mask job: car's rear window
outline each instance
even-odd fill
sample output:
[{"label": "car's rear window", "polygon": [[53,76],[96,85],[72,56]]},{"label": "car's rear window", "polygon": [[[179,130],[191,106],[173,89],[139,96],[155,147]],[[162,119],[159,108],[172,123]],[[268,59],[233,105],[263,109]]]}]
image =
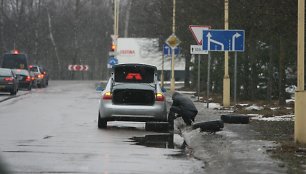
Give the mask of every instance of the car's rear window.
[{"label": "car's rear window", "polygon": [[25,54],[4,54],[2,65],[2,68],[17,69],[28,69],[28,62],[27,58]]},{"label": "car's rear window", "polygon": [[29,74],[30,73],[26,70],[19,69],[15,69],[13,70],[16,75],[23,75],[28,76]]},{"label": "car's rear window", "polygon": [[1,69],[0,67],[0,76],[12,76],[12,74],[11,70],[7,69]]},{"label": "car's rear window", "polygon": [[38,72],[38,67],[30,67],[30,71],[34,72]]},{"label": "car's rear window", "polygon": [[137,65],[133,66],[129,65],[130,66],[118,66],[114,67],[114,81],[117,82],[139,83],[153,83],[154,81],[154,76],[156,69],[155,67],[149,66],[145,66]]}]

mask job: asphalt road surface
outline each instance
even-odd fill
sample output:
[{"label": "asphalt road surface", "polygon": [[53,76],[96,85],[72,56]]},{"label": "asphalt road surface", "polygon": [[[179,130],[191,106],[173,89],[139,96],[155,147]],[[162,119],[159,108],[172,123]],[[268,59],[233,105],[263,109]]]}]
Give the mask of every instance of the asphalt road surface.
[{"label": "asphalt road surface", "polygon": [[119,122],[110,122],[108,130],[101,130],[97,128],[98,103],[100,95],[95,89],[95,81],[50,81],[49,87],[40,89],[34,89],[30,92],[26,91],[21,91],[17,96],[9,99],[10,95],[0,94],[0,157],[9,169],[14,173],[57,173],[55,174],[64,173],[90,173],[109,174],[113,173],[118,174],[125,173],[138,174],[165,173],[169,174],[173,173],[177,174],[182,173],[186,174],[203,173],[203,162],[192,158],[185,149],[180,148],[180,142],[172,135],[145,131],[143,123]]}]

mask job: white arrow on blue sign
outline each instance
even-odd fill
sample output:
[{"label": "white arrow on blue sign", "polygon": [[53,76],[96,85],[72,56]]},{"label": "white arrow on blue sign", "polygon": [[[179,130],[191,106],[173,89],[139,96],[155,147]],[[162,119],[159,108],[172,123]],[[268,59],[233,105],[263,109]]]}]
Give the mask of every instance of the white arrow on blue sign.
[{"label": "white arrow on blue sign", "polygon": [[111,57],[110,55],[108,64],[112,66],[118,64],[118,59],[112,56]]},{"label": "white arrow on blue sign", "polygon": [[244,50],[244,43],[245,37],[244,30],[203,30],[203,42],[202,46],[203,50],[212,51],[226,51],[243,52]]},{"label": "white arrow on blue sign", "polygon": [[[165,44],[163,44],[163,51],[165,56],[170,56],[172,53],[172,49],[169,45]],[[178,47],[177,46],[174,50],[175,55],[181,54],[180,53],[180,48]]]}]

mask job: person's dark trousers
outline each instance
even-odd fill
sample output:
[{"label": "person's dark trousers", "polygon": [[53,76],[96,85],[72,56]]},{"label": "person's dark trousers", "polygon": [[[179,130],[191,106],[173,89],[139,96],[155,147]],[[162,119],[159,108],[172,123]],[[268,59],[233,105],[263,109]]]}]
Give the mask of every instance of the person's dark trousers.
[{"label": "person's dark trousers", "polygon": [[192,121],[196,115],[198,113],[195,113],[188,111],[181,110],[180,108],[175,106],[171,106],[169,114],[169,116],[174,117],[175,117],[175,112],[177,115],[177,117],[182,117],[182,118],[184,121],[186,125],[191,125]]}]

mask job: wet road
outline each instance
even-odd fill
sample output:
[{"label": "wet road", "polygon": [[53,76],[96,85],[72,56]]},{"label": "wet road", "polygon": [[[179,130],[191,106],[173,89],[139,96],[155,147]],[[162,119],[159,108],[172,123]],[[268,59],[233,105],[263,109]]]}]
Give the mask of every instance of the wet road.
[{"label": "wet road", "polygon": [[[144,123],[118,122],[110,122],[108,130],[101,130],[97,129],[97,119],[99,94],[94,89],[95,82],[91,81],[51,81],[48,88],[36,89],[26,95],[21,95],[15,98],[0,102],[0,156],[8,166],[15,173],[72,173],[91,173],[108,174],[113,173],[117,174],[126,173],[140,174],[147,173],[185,173],[183,174],[203,173],[203,163],[189,156],[184,149],[180,149],[180,141],[175,140],[177,136],[144,131]],[[0,100],[6,97],[2,94]]]}]

